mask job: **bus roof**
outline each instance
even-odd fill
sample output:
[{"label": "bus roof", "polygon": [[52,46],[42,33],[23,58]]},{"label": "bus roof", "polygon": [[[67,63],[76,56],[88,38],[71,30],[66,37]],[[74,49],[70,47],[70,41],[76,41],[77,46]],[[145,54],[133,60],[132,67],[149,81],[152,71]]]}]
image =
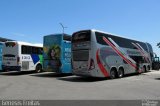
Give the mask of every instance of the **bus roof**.
[{"label": "bus roof", "polygon": [[[58,33],[56,34],[49,34],[44,36],[44,37],[47,36],[57,36],[55,35],[59,36],[57,35],[63,35],[62,33]],[[64,37],[65,36],[71,36],[71,35],[64,33]]]},{"label": "bus roof", "polygon": [[33,44],[35,43],[31,43],[20,41],[5,41],[8,42],[14,42],[20,45],[26,45],[30,46],[43,47],[43,44],[37,43]]},{"label": "bus roof", "polygon": [[143,43],[148,43],[146,42],[139,41],[131,38],[129,38],[119,35],[115,34],[103,31],[92,29],[90,30],[96,32],[104,33],[114,36],[126,39],[135,41]]},{"label": "bus roof", "polygon": [[[105,34],[108,34],[113,36],[120,37],[120,38],[128,39],[128,40],[133,40],[133,41],[141,42],[141,43],[147,43],[147,42],[138,41],[139,40],[131,39],[131,38],[128,38],[120,35],[114,34],[113,33],[105,32],[105,31],[96,30],[96,29],[80,30],[80,31],[77,31],[77,32],[80,32],[80,31],[89,31],[89,30],[95,32],[105,33]],[[76,33],[76,32],[75,33]],[[149,44],[149,43],[148,44]]]},{"label": "bus roof", "polygon": [[[68,34],[66,34],[64,32],[63,40],[66,40],[71,41],[71,38],[72,36]],[[52,36],[62,36],[63,34],[61,33],[59,34],[50,34],[43,37]]]}]

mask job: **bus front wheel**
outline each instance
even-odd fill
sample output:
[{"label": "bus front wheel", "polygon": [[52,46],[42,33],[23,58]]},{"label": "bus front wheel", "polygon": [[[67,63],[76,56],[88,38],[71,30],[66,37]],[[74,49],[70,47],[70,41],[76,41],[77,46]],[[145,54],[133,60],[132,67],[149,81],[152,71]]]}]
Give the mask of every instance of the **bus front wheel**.
[{"label": "bus front wheel", "polygon": [[36,66],[35,72],[38,73],[42,72],[42,66],[43,65],[39,64]]}]

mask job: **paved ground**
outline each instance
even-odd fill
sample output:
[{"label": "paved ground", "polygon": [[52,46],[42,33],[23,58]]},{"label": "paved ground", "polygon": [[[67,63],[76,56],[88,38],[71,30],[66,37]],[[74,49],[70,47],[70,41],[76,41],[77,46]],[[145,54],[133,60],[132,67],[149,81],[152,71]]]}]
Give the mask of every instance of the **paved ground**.
[{"label": "paved ground", "polygon": [[74,76],[67,76],[57,75],[54,73],[42,73],[36,74],[32,72],[25,72],[21,73],[17,72],[13,72],[1,73],[0,76],[0,99],[28,99],[49,100],[82,100],[118,100],[149,99],[160,100],[160,71],[154,71],[152,70],[151,72],[145,73],[138,75],[132,75],[125,77],[121,79],[113,79],[115,80],[107,79],[103,79],[85,78]]}]

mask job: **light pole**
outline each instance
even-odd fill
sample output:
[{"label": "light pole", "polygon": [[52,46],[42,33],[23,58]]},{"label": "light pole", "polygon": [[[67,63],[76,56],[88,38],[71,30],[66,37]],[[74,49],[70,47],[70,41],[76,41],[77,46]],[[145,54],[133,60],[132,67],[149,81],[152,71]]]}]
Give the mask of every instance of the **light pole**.
[{"label": "light pole", "polygon": [[62,23],[58,23],[60,24],[62,28],[63,34],[64,36],[64,29],[68,27],[65,27]]}]

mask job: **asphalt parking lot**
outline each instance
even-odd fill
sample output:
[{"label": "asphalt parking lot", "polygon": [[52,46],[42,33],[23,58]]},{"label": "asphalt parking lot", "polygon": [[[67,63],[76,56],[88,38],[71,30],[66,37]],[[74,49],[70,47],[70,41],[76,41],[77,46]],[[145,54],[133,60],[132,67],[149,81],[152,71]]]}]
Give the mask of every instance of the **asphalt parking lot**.
[{"label": "asphalt parking lot", "polygon": [[120,79],[115,79],[113,80],[109,79],[89,78],[85,78],[72,75],[58,75],[54,73],[45,72],[43,73],[23,72],[10,72],[0,73],[0,99],[21,99],[52,100],[134,100],[145,99],[160,100],[160,71],[156,71],[152,70],[152,71],[147,73],[143,73],[139,75],[130,75]]}]

